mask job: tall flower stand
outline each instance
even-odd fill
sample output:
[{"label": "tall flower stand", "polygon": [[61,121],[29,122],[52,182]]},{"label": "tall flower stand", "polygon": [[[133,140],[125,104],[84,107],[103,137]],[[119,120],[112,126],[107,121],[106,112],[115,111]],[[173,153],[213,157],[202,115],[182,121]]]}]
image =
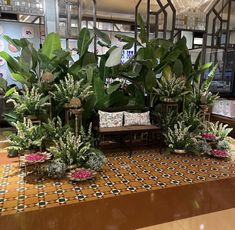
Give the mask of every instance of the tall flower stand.
[{"label": "tall flower stand", "polygon": [[75,116],[75,135],[78,136],[79,134],[80,128],[82,124],[82,113],[83,109],[81,107],[81,102],[79,98],[72,98],[69,103],[66,103],[64,107],[65,109],[65,120],[68,125],[69,123],[70,114]]},{"label": "tall flower stand", "polygon": [[201,110],[203,115],[203,121],[210,121],[211,112],[210,114],[209,110],[209,107],[206,105],[200,105]]},{"label": "tall flower stand", "polygon": [[162,110],[163,114],[167,114],[173,111],[176,111],[174,112],[178,113],[178,102],[170,98],[166,98],[162,100]]}]

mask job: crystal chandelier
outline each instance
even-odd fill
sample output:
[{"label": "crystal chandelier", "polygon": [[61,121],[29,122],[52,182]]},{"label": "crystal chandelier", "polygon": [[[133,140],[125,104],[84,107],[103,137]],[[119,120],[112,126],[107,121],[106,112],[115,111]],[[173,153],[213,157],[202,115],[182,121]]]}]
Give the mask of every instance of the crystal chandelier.
[{"label": "crystal chandelier", "polygon": [[206,20],[205,18],[206,14],[212,6],[214,4],[215,0],[196,0],[198,1],[192,0],[172,0],[172,2],[176,10],[176,17],[177,15],[176,26],[177,28],[193,30],[204,30],[205,28]]},{"label": "crystal chandelier", "polygon": [[180,14],[186,12],[190,10],[192,11],[197,10],[202,10],[202,12],[207,12],[210,8],[214,1],[215,0],[196,0],[198,1],[192,0],[172,0],[172,2],[176,8],[177,14]]}]

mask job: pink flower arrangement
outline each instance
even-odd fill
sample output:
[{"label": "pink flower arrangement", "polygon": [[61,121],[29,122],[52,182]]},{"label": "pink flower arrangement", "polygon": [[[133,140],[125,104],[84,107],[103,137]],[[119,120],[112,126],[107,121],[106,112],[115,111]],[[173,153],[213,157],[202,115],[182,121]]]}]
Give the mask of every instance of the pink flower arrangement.
[{"label": "pink flower arrangement", "polygon": [[201,135],[202,138],[207,140],[212,141],[216,140],[216,136],[213,134],[209,133],[205,133]]},{"label": "pink flower arrangement", "polygon": [[25,160],[29,162],[34,162],[43,161],[47,159],[49,157],[45,154],[41,153],[32,153],[30,154],[29,154],[25,156]]},{"label": "pink flower arrangement", "polygon": [[90,178],[93,177],[94,173],[92,170],[86,169],[84,168],[81,168],[73,170],[70,174],[70,178],[72,179],[85,180]]},{"label": "pink flower arrangement", "polygon": [[225,158],[229,156],[229,154],[226,150],[214,149],[211,151],[212,156],[223,158]]}]

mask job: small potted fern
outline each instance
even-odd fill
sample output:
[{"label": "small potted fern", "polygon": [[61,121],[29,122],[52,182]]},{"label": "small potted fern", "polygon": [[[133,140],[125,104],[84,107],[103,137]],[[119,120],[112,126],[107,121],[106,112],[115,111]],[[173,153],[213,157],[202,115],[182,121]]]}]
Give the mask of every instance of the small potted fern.
[{"label": "small potted fern", "polygon": [[29,119],[24,118],[23,122],[18,121],[18,122],[12,124],[17,130],[17,134],[14,134],[9,137],[10,141],[9,145],[7,149],[10,155],[19,155],[17,154],[24,155],[25,153],[41,151],[40,150],[44,139],[45,138],[44,131],[41,126],[35,125],[33,125],[31,120]]},{"label": "small potted fern", "polygon": [[64,107],[68,109],[74,109],[79,108],[82,106],[82,102],[88,97],[93,94],[92,88],[90,85],[84,84],[84,80],[83,79],[76,81],[73,77],[72,75],[68,75],[64,80],[60,80],[59,84],[55,84],[55,91],[51,93],[55,100],[61,104],[64,104]]},{"label": "small potted fern", "polygon": [[190,135],[189,130],[191,126],[185,126],[185,125],[183,121],[178,121],[174,126],[173,128],[168,127],[168,128],[165,134],[164,132],[165,141],[169,149],[174,152],[177,153],[181,154],[186,153],[186,149],[189,147],[192,140],[191,136]]},{"label": "small potted fern", "polygon": [[49,101],[48,103],[49,98],[48,96],[44,96],[39,90],[40,89],[33,86],[30,90],[25,84],[22,91],[21,89],[21,94],[17,91],[14,92],[7,101],[7,103],[13,102],[15,110],[16,113],[27,117],[32,120],[38,120],[40,115],[44,114],[48,111],[47,110],[50,105]]},{"label": "small potted fern", "polygon": [[174,103],[176,102],[185,95],[189,93],[190,92],[186,90],[186,83],[184,79],[182,78],[178,78],[174,76],[168,78],[164,76],[159,80],[158,79],[157,84],[158,88],[154,88],[154,92],[155,91],[157,96],[159,96],[160,100],[163,102],[170,103]]}]

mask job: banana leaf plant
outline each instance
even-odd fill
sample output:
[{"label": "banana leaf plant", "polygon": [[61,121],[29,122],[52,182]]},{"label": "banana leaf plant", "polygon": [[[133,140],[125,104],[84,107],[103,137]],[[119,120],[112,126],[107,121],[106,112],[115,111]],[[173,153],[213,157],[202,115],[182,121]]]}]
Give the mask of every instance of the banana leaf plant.
[{"label": "banana leaf plant", "polygon": [[63,76],[67,71],[67,66],[70,59],[71,61],[70,52],[61,49],[61,44],[59,35],[55,33],[51,33],[46,37],[41,49],[37,51],[32,44],[28,40],[24,38],[20,39],[12,39],[8,36],[4,36],[5,40],[6,40],[17,48],[20,54],[18,57],[11,57],[8,53],[4,51],[0,52],[0,56],[5,59],[7,63],[13,79],[14,80],[31,88],[34,84],[38,84],[43,73],[49,72],[57,76]]},{"label": "banana leaf plant", "polygon": [[[192,93],[188,103],[189,103],[193,102],[198,109],[200,109],[200,106],[203,105],[208,107],[214,104],[215,101],[219,98],[218,94],[212,94],[210,91],[210,87],[215,75],[215,73],[218,67],[218,64],[216,64],[211,70],[208,75],[206,79],[201,83],[200,80],[196,81],[194,81],[191,87],[192,87]],[[209,65],[208,63],[208,66],[211,66],[211,64]],[[204,68],[203,66],[200,68]]]}]

